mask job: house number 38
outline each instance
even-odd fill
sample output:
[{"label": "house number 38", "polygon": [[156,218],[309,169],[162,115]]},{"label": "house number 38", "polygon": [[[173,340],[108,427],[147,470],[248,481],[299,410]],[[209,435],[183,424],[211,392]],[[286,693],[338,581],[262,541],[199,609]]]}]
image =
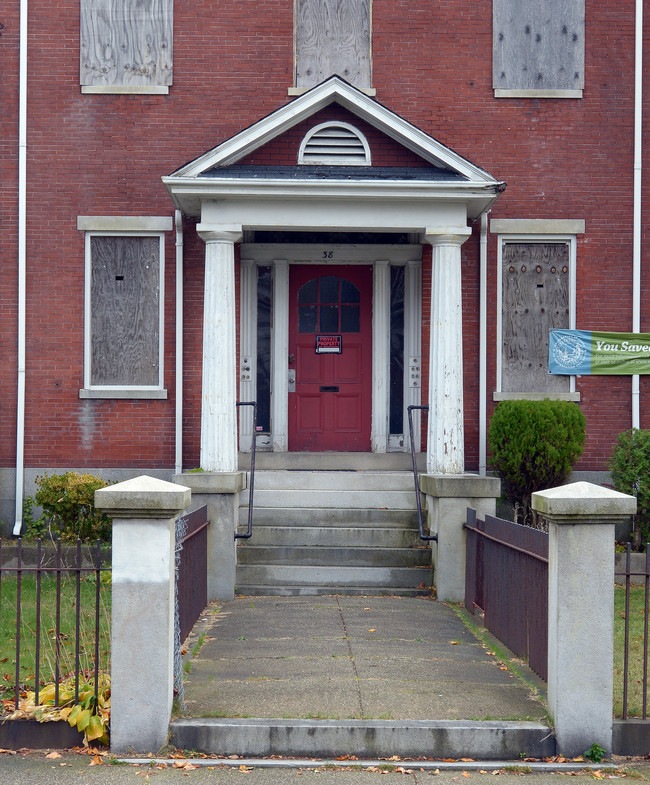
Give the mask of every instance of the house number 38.
[{"label": "house number 38", "polygon": [[329,259],[333,258],[333,251],[323,251],[322,254],[322,258],[325,259]]}]

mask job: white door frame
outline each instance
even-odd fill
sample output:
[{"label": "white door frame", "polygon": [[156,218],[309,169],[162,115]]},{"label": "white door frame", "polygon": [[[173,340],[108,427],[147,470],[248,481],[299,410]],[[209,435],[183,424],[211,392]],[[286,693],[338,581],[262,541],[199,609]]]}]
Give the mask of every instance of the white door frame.
[{"label": "white door frame", "polygon": [[[390,436],[388,432],[390,344],[390,265],[405,266],[404,383],[404,422],[406,427],[406,406],[420,404],[421,330],[421,262],[422,250],[420,245],[383,245],[263,244],[247,243],[241,245],[240,328],[240,400],[255,400],[256,390],[257,265],[273,266],[273,279],[271,361],[271,440],[258,439],[258,447],[286,453],[288,448],[289,268],[291,264],[361,264],[373,266],[373,333],[371,450],[378,453],[409,450],[408,434]],[[240,450],[249,452],[252,439],[252,413],[249,407],[242,407],[240,414]],[[419,418],[416,418],[415,444],[420,445]]]}]

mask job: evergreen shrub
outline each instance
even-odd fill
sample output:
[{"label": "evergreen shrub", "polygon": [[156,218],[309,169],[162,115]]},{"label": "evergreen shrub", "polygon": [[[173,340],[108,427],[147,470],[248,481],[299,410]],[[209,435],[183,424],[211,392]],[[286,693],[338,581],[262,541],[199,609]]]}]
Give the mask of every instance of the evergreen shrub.
[{"label": "evergreen shrub", "polygon": [[633,544],[635,550],[641,550],[650,536],[650,430],[632,429],[619,434],[610,462],[612,481],[615,489],[621,492],[635,496],[637,500],[637,513],[634,519],[633,532]]},{"label": "evergreen shrub", "polygon": [[502,481],[502,495],[514,504],[516,522],[534,524],[537,520],[530,506],[532,493],[560,485],[566,481],[574,464],[583,452],[586,422],[583,413],[573,401],[545,400],[515,400],[503,401],[498,404],[491,418],[488,435],[488,443],[492,458],[492,466]]}]

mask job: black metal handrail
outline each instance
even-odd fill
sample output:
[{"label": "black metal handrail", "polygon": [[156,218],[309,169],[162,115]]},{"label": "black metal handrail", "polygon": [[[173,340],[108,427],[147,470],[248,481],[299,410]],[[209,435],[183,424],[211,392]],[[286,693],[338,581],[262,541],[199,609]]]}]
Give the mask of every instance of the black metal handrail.
[{"label": "black metal handrail", "polygon": [[418,522],[420,539],[424,541],[436,541],[437,543],[438,538],[437,534],[431,535],[425,535],[422,515],[421,498],[416,456],[413,432],[412,410],[418,410],[429,411],[428,405],[411,405],[407,407],[409,427],[410,445],[414,480],[418,518]]},{"label": "black metal handrail", "polygon": [[251,460],[249,490],[249,500],[247,530],[243,535],[235,531],[234,539],[249,539],[252,535],[253,522],[254,494],[255,461],[256,453],[257,419],[257,404],[255,400],[248,402],[237,402],[236,406],[253,406],[253,425],[251,451]]}]

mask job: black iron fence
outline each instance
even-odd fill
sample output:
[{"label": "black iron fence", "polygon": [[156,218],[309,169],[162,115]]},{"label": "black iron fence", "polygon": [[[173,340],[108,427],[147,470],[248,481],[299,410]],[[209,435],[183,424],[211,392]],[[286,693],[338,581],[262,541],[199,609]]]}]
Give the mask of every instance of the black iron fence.
[{"label": "black iron fence", "polygon": [[466,572],[465,607],[473,614],[477,608],[483,612],[485,627],[518,656],[527,659],[530,666],[541,678],[547,680],[548,600],[548,533],[488,515],[484,521],[477,519],[475,510],[468,508],[466,528]]},{"label": "black iron fence", "polygon": [[648,651],[650,576],[650,544],[646,545],[646,554],[632,554],[630,544],[628,543],[622,569],[617,569],[615,575],[620,586],[615,599],[615,712],[625,720],[633,717],[648,720],[647,694],[648,688]]},{"label": "black iron fence", "polygon": [[79,702],[80,689],[94,688],[94,705],[97,706],[101,677],[110,672],[110,551],[98,542],[92,546],[83,545],[63,546],[59,538],[55,543],[37,541],[26,546],[20,539],[0,542],[0,696],[5,712],[12,705],[19,712],[28,693],[33,691],[33,704],[37,706],[43,701],[55,707],[72,700]]},{"label": "black iron fence", "polygon": [[207,604],[207,539],[209,522],[207,518],[207,506],[203,506],[179,519],[180,529],[180,541],[176,544],[180,551],[180,561],[178,567],[177,591],[180,637],[180,642],[184,641]]}]

